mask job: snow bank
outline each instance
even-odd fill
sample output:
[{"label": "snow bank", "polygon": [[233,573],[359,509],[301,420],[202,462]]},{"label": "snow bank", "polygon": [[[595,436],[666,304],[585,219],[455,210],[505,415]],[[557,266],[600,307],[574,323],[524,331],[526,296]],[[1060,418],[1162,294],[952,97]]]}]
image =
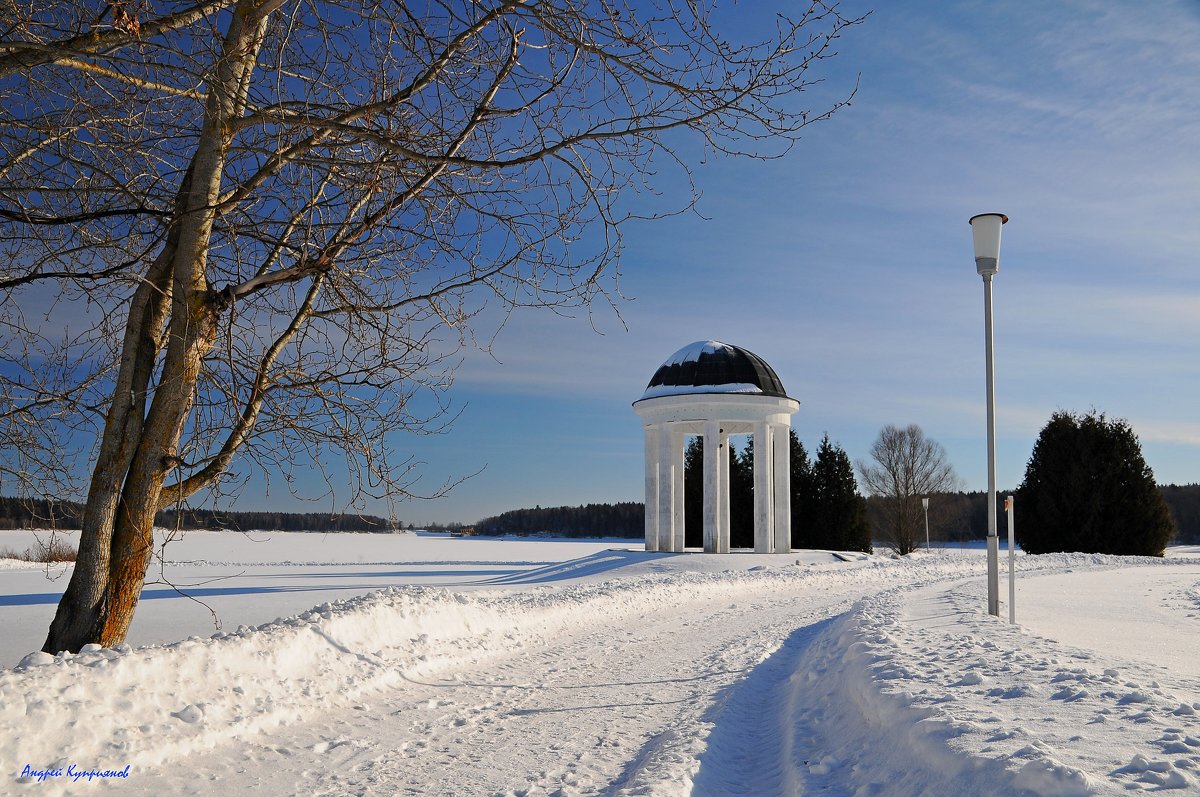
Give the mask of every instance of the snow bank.
[{"label": "snow bank", "polygon": [[[368,694],[448,672],[470,672],[484,659],[525,648],[553,645],[558,634],[606,619],[652,615],[659,606],[778,593],[794,597],[806,591],[861,593],[863,583],[877,589],[979,576],[983,563],[975,558],[929,557],[707,573],[675,572],[520,592],[455,592],[425,587],[396,588],[319,606],[303,614],[234,633],[146,648],[88,649],[77,655],[31,654],[16,669],[0,671],[0,770],[8,772],[72,765],[108,769],[152,767],[250,735],[361,705]],[[822,634],[801,636],[776,661],[779,678],[794,679],[784,701],[761,677],[763,703],[783,712],[784,737],[795,741],[777,756],[790,761],[791,780],[822,778],[842,783],[858,765],[853,750],[882,750],[903,773],[916,758],[930,763],[901,784],[862,793],[917,794],[939,782],[960,783],[963,769],[994,772],[1032,794],[1068,794],[1091,787],[1092,770],[1041,746],[1047,738],[987,716],[959,717],[939,702],[941,695],[996,690],[962,704],[970,709],[984,699],[1015,704],[1026,694],[1045,701],[1048,679],[1071,671],[1071,663],[1027,667],[1029,675],[992,682],[995,661],[976,667],[964,655],[986,658],[1000,648],[983,640],[994,632],[1007,637],[1010,651],[1028,642],[1021,632],[986,618],[987,628],[948,645],[940,636],[906,638],[897,593],[864,601],[851,613],[827,622]],[[715,714],[707,722],[646,754],[627,793],[674,794],[701,775],[712,727],[739,728]],[[1158,750],[1121,750],[1131,780],[1163,786],[1194,780],[1187,768],[1174,762],[1165,770]],[[1126,715],[1170,703],[1166,691],[1140,681],[1110,688]],[[1025,570],[1128,566],[1127,558],[1043,557],[1021,563]],[[954,742],[995,729],[1011,735],[995,738],[993,758],[965,755]],[[825,737],[830,755],[818,761],[797,760],[805,738]],[[1165,744],[1188,747],[1200,731],[1164,731]],[[917,662],[944,681],[922,694]],[[745,729],[762,717],[757,710],[745,712]],[[1190,727],[1192,716],[1180,716],[1175,725]],[[1176,700],[1170,708],[1184,712],[1185,701]]]},{"label": "snow bank", "polygon": [[[884,770],[897,773],[888,783],[867,783],[867,792],[901,796],[951,792],[966,795],[1018,794],[1051,797],[1125,793],[1131,789],[1200,790],[1200,692],[1195,678],[1142,662],[1122,661],[1109,654],[1068,647],[987,615],[979,605],[976,584],[887,591],[862,601],[832,629],[817,659],[836,680],[831,698],[815,710],[829,712],[838,740],[851,751],[878,744],[890,749]],[[1088,568],[1126,567],[1140,560],[1101,556],[1061,555],[1033,560],[1048,572],[1078,572]],[[856,761],[851,755],[831,777],[845,781]],[[1141,560],[1141,565],[1168,564],[1160,560]],[[1088,578],[1106,581],[1103,572]]]},{"label": "snow bank", "polygon": [[[588,625],[592,616],[626,616],[648,611],[665,602],[693,599],[698,591],[729,596],[770,581],[827,590],[863,578],[891,584],[912,579],[912,563],[886,561],[739,572],[650,575],[557,589],[539,588],[526,593],[458,593],[423,587],[397,588],[320,606],[301,615],[207,639],[194,638],[171,645],[112,649],[90,648],[77,655],[30,654],[17,668],[0,672],[0,771],[20,772],[24,764],[41,767],[88,762],[98,766],[154,766],[187,753],[359,702],[364,694],[452,668],[464,669],[489,656],[544,642],[563,627]],[[961,573],[975,569],[975,563],[959,560],[939,565]]]}]

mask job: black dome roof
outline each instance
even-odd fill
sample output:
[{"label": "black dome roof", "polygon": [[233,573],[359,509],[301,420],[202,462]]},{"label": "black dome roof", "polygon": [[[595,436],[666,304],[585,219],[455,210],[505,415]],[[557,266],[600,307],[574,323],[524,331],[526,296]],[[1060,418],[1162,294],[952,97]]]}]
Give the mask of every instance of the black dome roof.
[{"label": "black dome roof", "polygon": [[657,370],[647,387],[642,399],[666,395],[717,393],[732,393],[755,394],[787,398],[785,390],[775,371],[760,357],[745,349],[716,341],[697,341],[679,350]]}]

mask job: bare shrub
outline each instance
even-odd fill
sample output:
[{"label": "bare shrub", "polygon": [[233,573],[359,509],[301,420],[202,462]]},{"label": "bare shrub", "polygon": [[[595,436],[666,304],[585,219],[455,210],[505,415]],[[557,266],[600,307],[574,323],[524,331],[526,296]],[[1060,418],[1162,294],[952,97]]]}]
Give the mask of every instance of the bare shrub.
[{"label": "bare shrub", "polygon": [[0,549],[0,559],[13,559],[22,561],[44,563],[75,562],[77,557],[77,549],[62,539],[56,537],[52,537],[47,540],[35,540],[35,544],[21,553],[12,548]]},{"label": "bare shrub", "polygon": [[34,555],[31,560],[43,563],[64,562],[75,562],[77,557],[77,548],[61,538],[52,536],[47,541],[37,540],[30,552]]}]

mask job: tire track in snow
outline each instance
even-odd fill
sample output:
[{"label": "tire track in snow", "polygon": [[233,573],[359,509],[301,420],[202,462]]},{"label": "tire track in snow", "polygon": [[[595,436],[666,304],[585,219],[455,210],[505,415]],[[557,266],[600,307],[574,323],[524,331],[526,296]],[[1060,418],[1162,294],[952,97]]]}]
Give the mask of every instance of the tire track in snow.
[{"label": "tire track in snow", "polygon": [[808,756],[815,755],[810,739],[799,738],[791,718],[796,714],[800,690],[812,686],[806,676],[805,662],[812,644],[835,619],[819,615],[808,617],[809,622],[792,632],[778,649],[709,712],[716,726],[709,737],[694,782],[693,795],[784,795],[800,793],[801,775],[797,767],[809,764]]}]

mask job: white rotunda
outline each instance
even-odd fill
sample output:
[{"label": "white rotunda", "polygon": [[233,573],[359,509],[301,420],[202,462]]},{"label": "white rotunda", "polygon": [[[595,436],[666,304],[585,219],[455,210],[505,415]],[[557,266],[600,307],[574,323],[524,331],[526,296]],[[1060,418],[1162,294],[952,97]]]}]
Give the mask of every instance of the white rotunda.
[{"label": "white rotunda", "polygon": [[645,539],[647,551],[684,551],[684,442],[688,435],[703,435],[703,543],[705,552],[728,553],[730,546],[730,482],[727,449],[730,435],[750,434],[754,441],[754,551],[762,553],[786,553],[790,551],[790,418],[799,408],[799,402],[787,396],[778,375],[762,358],[742,348],[715,341],[697,341],[677,351],[655,373],[641,398],[632,404],[642,421],[645,434]]}]

